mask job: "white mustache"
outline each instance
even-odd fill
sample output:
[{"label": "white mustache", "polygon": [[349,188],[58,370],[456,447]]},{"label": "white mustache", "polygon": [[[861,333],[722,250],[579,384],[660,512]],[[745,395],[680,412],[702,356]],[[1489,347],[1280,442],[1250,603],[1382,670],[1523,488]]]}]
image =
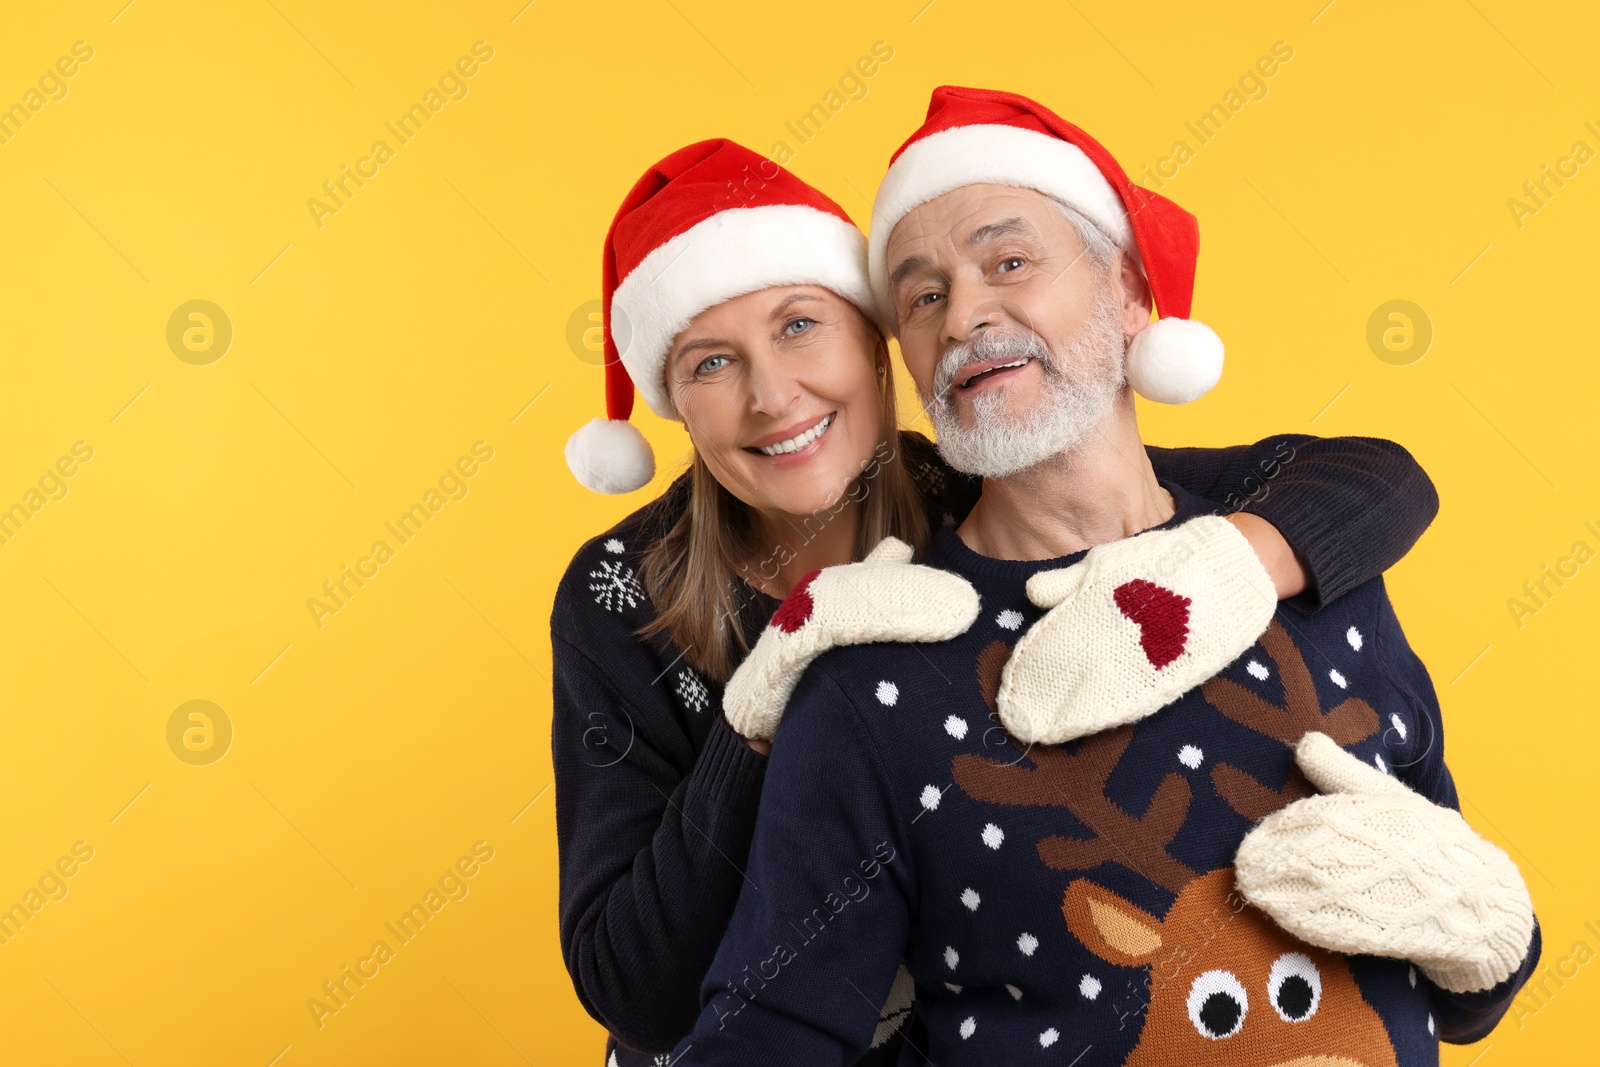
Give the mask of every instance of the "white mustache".
[{"label": "white mustache", "polygon": [[1047,373],[1056,369],[1048,346],[1040,336],[1032,331],[1009,330],[1001,332],[986,328],[976,339],[951,345],[944,352],[936,369],[933,394],[941,400],[947,397],[961,371],[972,364],[990,360],[1032,358],[1040,362]]}]

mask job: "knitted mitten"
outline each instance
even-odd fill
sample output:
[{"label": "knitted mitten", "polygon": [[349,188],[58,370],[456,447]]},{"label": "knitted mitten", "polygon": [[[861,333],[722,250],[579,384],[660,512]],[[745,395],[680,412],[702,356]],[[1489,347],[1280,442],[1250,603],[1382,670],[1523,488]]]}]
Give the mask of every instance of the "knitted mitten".
[{"label": "knitted mitten", "polygon": [[1278,601],[1271,579],[1242,534],[1222,517],[1198,516],[1175,528],[1149,532],[1092,548],[1078,565],[1035,574],[1027,583],[1027,594],[1036,605],[1052,609],[1021,637],[1004,669],[996,707],[1008,732],[1025,743],[1055,744],[1142,719],[1220,671],[1252,645],[1271,621]]},{"label": "knitted mitten", "polygon": [[834,646],[886,642],[930,642],[948,640],[966,631],[977,617],[980,602],[976,590],[961,576],[910,562],[912,549],[900,540],[888,536],[862,561],[815,571],[803,578],[776,612],[754,648],[727,683],[723,701],[725,716],[734,730],[746,738],[771,740],[798,679],[816,657]]},{"label": "knitted mitten", "polygon": [[1456,811],[1433,804],[1398,780],[1344,751],[1326,735],[1312,731],[1299,740],[1295,757],[1304,774],[1324,795],[1303,798],[1270,815],[1243,839],[1235,860],[1237,885],[1242,895],[1290,933],[1311,944],[1347,954],[1370,954],[1409,959],[1435,984],[1457,994],[1489,989],[1516,971],[1529,950],[1534,924],[1533,904],[1516,865],[1501,849],[1477,835]]}]

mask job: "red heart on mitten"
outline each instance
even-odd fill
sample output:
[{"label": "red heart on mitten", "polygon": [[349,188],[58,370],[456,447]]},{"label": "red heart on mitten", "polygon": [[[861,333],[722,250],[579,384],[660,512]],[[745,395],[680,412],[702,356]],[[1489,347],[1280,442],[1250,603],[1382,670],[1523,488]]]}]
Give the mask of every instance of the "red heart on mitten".
[{"label": "red heart on mitten", "polygon": [[798,630],[810,619],[815,605],[809,591],[810,584],[820,573],[819,569],[804,576],[774,614],[770,623],[786,633],[792,633]]},{"label": "red heart on mitten", "polygon": [[1182,653],[1187,644],[1190,599],[1144,579],[1134,579],[1114,589],[1114,600],[1123,614],[1141,628],[1140,643],[1149,661],[1158,670],[1174,660]]}]

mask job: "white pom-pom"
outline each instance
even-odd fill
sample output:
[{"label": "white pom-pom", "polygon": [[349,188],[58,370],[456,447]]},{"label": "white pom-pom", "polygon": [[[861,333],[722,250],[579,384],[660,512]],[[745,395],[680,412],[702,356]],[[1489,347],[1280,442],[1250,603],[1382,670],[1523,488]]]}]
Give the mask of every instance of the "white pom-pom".
[{"label": "white pom-pom", "polygon": [[620,494],[634,491],[649,483],[655,468],[652,449],[638,429],[626,420],[594,419],[575,432],[566,442],[565,455],[568,466],[581,484],[592,491],[608,494]]},{"label": "white pom-pom", "polygon": [[1224,350],[1221,340],[1211,328],[1192,319],[1160,318],[1135,336],[1128,352],[1126,368],[1127,378],[1139,395],[1160,403],[1179,404],[1193,401],[1204,395],[1217,384],[1222,374]]}]

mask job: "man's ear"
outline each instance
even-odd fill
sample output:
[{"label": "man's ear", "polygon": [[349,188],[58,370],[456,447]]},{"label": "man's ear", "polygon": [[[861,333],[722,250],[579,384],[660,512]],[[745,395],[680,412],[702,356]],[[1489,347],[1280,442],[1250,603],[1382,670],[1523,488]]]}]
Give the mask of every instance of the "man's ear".
[{"label": "man's ear", "polygon": [[1153,302],[1148,283],[1143,273],[1127,253],[1119,247],[1115,266],[1121,286],[1121,317],[1124,336],[1130,340],[1150,324]]}]

